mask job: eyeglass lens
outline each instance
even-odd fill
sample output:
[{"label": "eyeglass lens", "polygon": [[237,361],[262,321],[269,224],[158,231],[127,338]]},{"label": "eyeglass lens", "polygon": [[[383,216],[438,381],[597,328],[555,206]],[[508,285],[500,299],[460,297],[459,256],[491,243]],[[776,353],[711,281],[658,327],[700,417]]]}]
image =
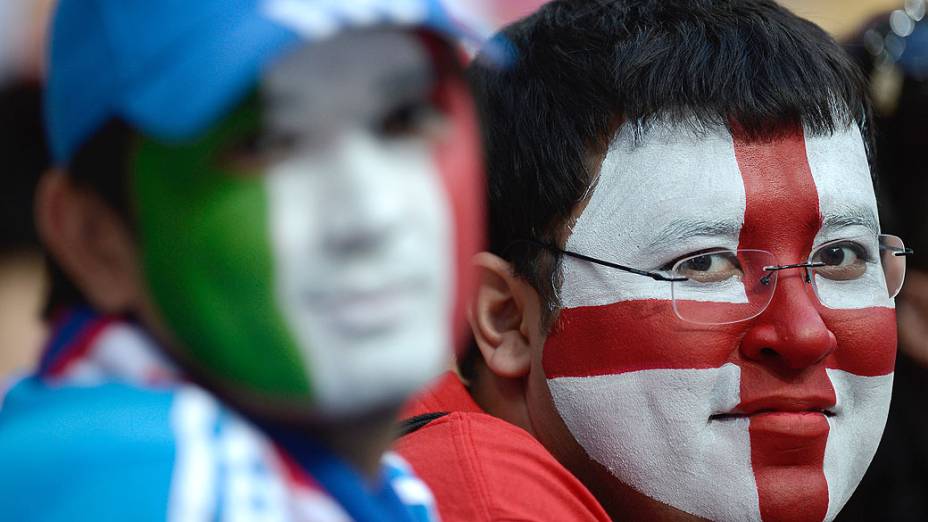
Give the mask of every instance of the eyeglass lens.
[{"label": "eyeglass lens", "polygon": [[[674,311],[679,318],[692,323],[720,325],[748,320],[762,314],[773,298],[780,270],[767,270],[779,265],[772,253],[759,250],[720,250],[701,254],[679,261],[672,270],[672,276],[687,280],[673,282],[671,288]],[[807,261],[815,267],[790,269],[803,271],[801,277],[808,277],[821,303],[828,308],[863,308],[877,306],[891,306],[891,301],[901,289],[905,273],[905,257],[898,254],[906,250],[900,238],[883,234],[877,238],[872,236],[833,241],[816,248]]]}]

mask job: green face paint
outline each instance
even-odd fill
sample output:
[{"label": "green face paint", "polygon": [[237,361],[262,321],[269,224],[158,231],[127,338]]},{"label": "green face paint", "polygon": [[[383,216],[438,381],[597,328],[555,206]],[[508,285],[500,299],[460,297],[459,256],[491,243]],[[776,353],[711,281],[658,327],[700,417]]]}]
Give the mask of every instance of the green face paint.
[{"label": "green face paint", "polygon": [[216,168],[216,154],[234,140],[255,132],[260,122],[257,103],[249,103],[194,143],[182,145],[170,145],[143,138],[134,161],[134,184],[144,266],[151,292],[160,312],[191,357],[216,376],[233,385],[273,395],[305,397],[309,392],[308,369],[274,299],[272,255],[269,234],[268,199],[261,174],[224,172]]},{"label": "green face paint", "polygon": [[[259,86],[260,101],[249,102],[195,142],[174,145],[147,138],[140,143],[134,162],[134,185],[144,266],[153,300],[185,353],[220,382],[266,401],[291,399],[275,406],[307,405],[318,416],[345,416],[399,404],[446,368],[451,350],[451,311],[454,301],[452,216],[437,161],[437,130],[444,120],[431,105],[433,94],[431,56],[416,35],[393,32],[359,33],[310,46],[288,56],[267,71]],[[237,172],[220,161],[221,151],[249,142],[246,161],[263,165],[253,172]]]}]

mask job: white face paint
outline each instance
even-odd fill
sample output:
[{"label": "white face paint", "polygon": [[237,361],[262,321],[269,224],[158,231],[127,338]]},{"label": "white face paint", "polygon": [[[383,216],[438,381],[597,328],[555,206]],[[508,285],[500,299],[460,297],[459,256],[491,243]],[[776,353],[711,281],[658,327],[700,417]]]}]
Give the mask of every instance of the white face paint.
[{"label": "white face paint", "polygon": [[[365,411],[378,404],[395,404],[439,374],[446,367],[451,345],[449,314],[453,298],[452,219],[428,132],[419,127],[420,110],[428,104],[434,85],[429,52],[415,35],[395,32],[357,33],[304,49],[271,69],[262,85],[268,134],[288,149],[283,160],[272,164],[267,174],[277,295],[287,322],[306,358],[318,406],[323,413]],[[443,116],[425,114],[440,126]]]},{"label": "white face paint", "polygon": [[[856,487],[876,449],[888,412],[895,341],[890,298],[873,290],[883,282],[872,278],[850,283],[853,289],[817,280],[819,291],[829,297],[831,311],[820,307],[815,296],[784,275],[770,308],[756,320],[718,327],[683,323],[671,311],[670,284],[566,257],[563,272],[561,323],[545,344],[544,367],[555,406],[571,432],[590,457],[635,490],[678,509],[707,519],[737,521],[782,518],[789,506],[804,505],[818,518],[833,519]],[[802,180],[772,162],[749,168],[754,153],[722,127],[703,134],[657,124],[636,143],[631,128],[621,130],[604,161],[596,188],[566,244],[567,250],[646,270],[660,270],[680,258],[710,249],[760,248],[773,252],[782,264],[804,262],[811,249],[833,240],[878,233],[876,204],[860,133],[856,128],[827,137],[806,139],[799,161],[807,166]],[[799,355],[801,341],[788,339],[794,316],[833,333],[838,345],[832,354],[803,366],[818,378],[783,377],[781,368],[748,354],[749,339],[773,330],[770,341],[783,361]],[[823,451],[780,467],[769,464],[789,453],[769,442],[790,436],[779,432],[786,421],[813,432],[797,446],[823,445]],[[744,286],[707,296],[691,292],[684,299],[707,302],[744,303]],[[778,212],[778,208],[815,191],[804,212]],[[805,480],[807,492],[791,487],[778,471],[795,470]],[[792,411],[797,403],[810,410],[830,393],[829,414]],[[765,412],[754,413],[755,405],[766,401]],[[808,237],[796,239],[797,231],[809,229]]]},{"label": "white face paint", "polygon": [[[872,236],[879,232],[879,224],[868,162],[859,130],[855,128],[849,132],[830,137],[808,137],[806,141],[809,164],[817,188],[823,224],[814,241],[815,248],[833,241],[860,236]],[[850,281],[837,281],[816,277],[817,289],[824,305],[838,309],[857,309],[875,306],[884,307],[894,307],[894,301],[888,297],[883,270],[868,270],[865,277]],[[868,250],[878,255],[878,245],[868,242]]]}]

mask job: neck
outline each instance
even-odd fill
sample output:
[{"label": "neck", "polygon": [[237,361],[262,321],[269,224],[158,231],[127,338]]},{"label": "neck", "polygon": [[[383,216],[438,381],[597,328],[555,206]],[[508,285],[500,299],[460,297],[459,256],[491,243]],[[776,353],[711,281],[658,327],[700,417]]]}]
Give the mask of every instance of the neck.
[{"label": "neck", "polygon": [[396,435],[396,411],[392,410],[388,412],[382,412],[359,419],[321,427],[314,427],[307,430],[309,435],[315,438],[354,467],[367,479],[372,481],[380,478],[381,461],[384,454],[393,445]]},{"label": "neck", "polygon": [[702,520],[639,493],[621,482],[604,467],[592,461],[571,435],[554,409],[539,417],[536,408],[537,430],[534,425],[527,404],[532,397],[535,404],[544,404],[553,409],[553,400],[550,396],[544,379],[539,380],[502,378],[494,374],[482,361],[478,361],[470,385],[471,395],[481,408],[489,414],[507,421],[524,429],[534,436],[567,469],[586,486],[613,520],[642,520],[658,522],[695,521]]},{"label": "neck", "polygon": [[517,426],[535,435],[526,404],[525,389],[525,379],[500,377],[490,370],[482,360],[475,364],[473,379],[469,382],[469,391],[475,402],[487,413]]},{"label": "neck", "polygon": [[391,408],[361,417],[333,422],[310,421],[284,422],[265,421],[261,423],[293,456],[298,457],[301,441],[309,441],[321,445],[345,461],[366,480],[372,483],[380,478],[382,456],[393,444],[396,434],[396,410]]},{"label": "neck", "polygon": [[604,467],[597,464],[591,469],[587,466],[583,472],[577,469],[570,469],[588,488],[599,501],[602,507],[613,520],[640,520],[652,522],[697,522],[705,520],[677,509],[641,494],[618,480]]},{"label": "neck", "polygon": [[369,481],[379,478],[382,456],[392,446],[397,434],[397,418],[399,407],[385,407],[364,415],[334,421],[298,413],[307,411],[312,406],[301,400],[272,402],[261,396],[245,392],[216,379],[190,360],[183,350],[177,350],[173,342],[163,342],[166,351],[193,379],[209,390],[227,405],[231,405],[243,415],[286,440],[279,442],[286,446],[285,441],[296,447],[300,440],[309,440],[322,445],[343,459]]}]

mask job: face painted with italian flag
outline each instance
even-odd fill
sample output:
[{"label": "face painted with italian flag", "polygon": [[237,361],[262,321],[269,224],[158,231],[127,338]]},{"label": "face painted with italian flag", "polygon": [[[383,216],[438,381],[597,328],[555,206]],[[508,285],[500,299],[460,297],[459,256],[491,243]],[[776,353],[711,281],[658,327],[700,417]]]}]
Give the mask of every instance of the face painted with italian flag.
[{"label": "face painted with italian flag", "polygon": [[[880,276],[853,281],[817,281],[818,296],[801,270],[781,271],[772,302],[761,315],[748,321],[724,325],[705,325],[682,321],[672,309],[670,284],[568,258],[565,262],[560,296],[565,307],[544,347],[543,367],[557,412],[586,454],[618,480],[644,495],[688,513],[711,520],[832,520],[856,488],[877,447],[888,411],[896,347],[895,312]],[[606,157],[593,196],[572,231],[565,249],[647,270],[662,271],[679,259],[716,249],[756,249],[772,252],[780,264],[805,263],[814,249],[829,242],[879,234],[876,203],[862,137],[856,126],[828,136],[811,136],[798,127],[760,144],[723,128],[698,133],[688,128],[657,124],[637,142],[630,127],[620,131]],[[675,297],[706,310],[749,302],[744,286],[739,284],[713,295],[683,294]]]},{"label": "face painted with italian flag", "polygon": [[351,415],[397,404],[444,369],[451,353],[456,300],[461,297],[458,261],[477,250],[479,171],[476,128],[469,98],[457,80],[442,77],[427,39],[418,34],[384,30],[349,34],[293,51],[266,71],[254,96],[197,141],[177,145],[144,139],[135,158],[135,189],[145,271],[155,305],[188,362],[225,388],[269,403],[300,404],[315,415]]}]

